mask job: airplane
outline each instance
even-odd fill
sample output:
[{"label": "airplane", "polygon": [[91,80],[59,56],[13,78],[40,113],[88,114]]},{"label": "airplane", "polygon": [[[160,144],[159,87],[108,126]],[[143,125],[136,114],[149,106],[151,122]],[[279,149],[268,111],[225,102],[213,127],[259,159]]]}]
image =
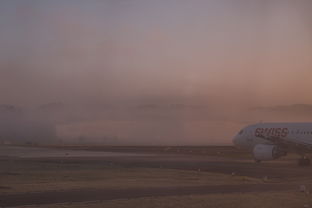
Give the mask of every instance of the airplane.
[{"label": "airplane", "polygon": [[256,162],[274,160],[284,156],[289,152],[293,152],[298,154],[302,157],[298,160],[298,165],[303,166],[308,166],[311,164],[311,160],[307,156],[307,154],[312,153],[312,123],[259,123],[257,124],[249,125],[238,132],[238,134],[233,138],[233,142],[235,146],[251,151]]}]

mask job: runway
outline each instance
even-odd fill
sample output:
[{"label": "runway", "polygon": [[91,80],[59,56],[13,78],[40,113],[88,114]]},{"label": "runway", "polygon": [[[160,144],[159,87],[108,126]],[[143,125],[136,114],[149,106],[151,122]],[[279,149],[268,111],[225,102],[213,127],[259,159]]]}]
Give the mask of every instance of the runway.
[{"label": "runway", "polygon": [[112,164],[124,167],[168,168],[174,169],[203,171],[230,174],[260,178],[267,177],[278,179],[286,179],[291,180],[292,178],[303,177],[309,177],[312,173],[312,167],[299,167],[297,164],[296,158],[288,158],[280,160],[259,163],[255,163],[253,159],[247,154],[243,157],[233,157],[226,155],[221,156],[217,155],[204,155],[165,153],[142,151],[145,147],[140,148],[138,151],[135,150],[123,152],[109,151],[111,149],[94,151],[51,148],[37,148],[6,146],[0,146],[0,159],[5,157],[12,158],[29,159],[46,162],[55,163],[62,163],[67,164],[84,162],[101,165],[110,165]]},{"label": "runway", "polygon": [[[250,158],[214,155],[207,155],[163,153],[153,151],[123,152],[117,152],[78,150],[55,148],[0,146],[0,177],[11,179],[13,182],[20,179],[20,184],[13,185],[9,182],[0,184],[0,206],[7,207],[12,206],[37,205],[93,201],[101,201],[119,199],[130,199],[134,198],[193,195],[236,193],[259,193],[277,191],[291,191],[296,192],[302,181],[309,179],[312,173],[312,167],[297,167],[294,158],[287,158],[283,160],[257,164]],[[124,181],[130,181],[132,185],[128,186],[122,184],[116,188],[109,187],[110,174],[102,178],[96,178],[98,174],[106,174],[116,170],[119,175],[121,170],[133,174]],[[214,184],[214,179],[200,183],[200,173],[208,173],[221,174],[221,184]],[[188,171],[189,177],[182,176],[178,181],[178,187],[174,180],[178,175],[167,175],[167,172],[158,177],[158,171],[171,171],[169,170]],[[23,186],[25,182],[39,186],[43,183],[44,187],[34,191],[33,190],[20,192],[18,187],[16,192],[12,191],[15,187]],[[151,185],[145,184],[139,173],[132,173],[137,170],[141,171],[143,167],[156,173],[144,177],[148,179],[151,178]],[[113,172],[115,182],[124,180]],[[158,187],[158,180],[171,179]],[[53,188],[55,182],[63,184],[62,188]],[[244,177],[251,177],[251,182],[245,181]],[[94,185],[93,180],[98,180],[100,185]],[[45,189],[45,184],[53,186],[49,189]],[[135,185],[142,180],[143,186]],[[223,183],[222,177],[230,183]],[[183,185],[185,179],[189,185]],[[85,170],[94,171],[86,174]],[[28,175],[30,179],[22,179]],[[73,187],[68,182],[73,181]]]},{"label": "runway", "polygon": [[28,158],[89,158],[94,157],[92,158],[111,157],[117,157],[140,156],[147,156],[152,154],[141,154],[121,152],[98,151],[75,150],[66,149],[50,148],[34,147],[12,146],[1,146],[0,144],[0,157],[5,157]]}]

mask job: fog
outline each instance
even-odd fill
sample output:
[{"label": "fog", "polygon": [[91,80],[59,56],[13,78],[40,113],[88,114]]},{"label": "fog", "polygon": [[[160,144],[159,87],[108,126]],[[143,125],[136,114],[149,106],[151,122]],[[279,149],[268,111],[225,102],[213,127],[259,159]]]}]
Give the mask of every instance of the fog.
[{"label": "fog", "polygon": [[234,2],[229,0],[195,1],[174,0],[146,1],[141,0],[121,1],[83,1],[71,0],[65,1],[5,0],[0,2],[0,102],[1,106],[0,131],[2,141],[22,141],[75,143],[134,144],[196,145],[207,144],[230,144],[233,136],[243,126],[251,123],[263,121],[311,121],[310,105],[312,101],[310,94],[312,79],[312,19],[311,14],[312,4],[309,0],[291,1],[283,0],[267,1],[239,0]]}]

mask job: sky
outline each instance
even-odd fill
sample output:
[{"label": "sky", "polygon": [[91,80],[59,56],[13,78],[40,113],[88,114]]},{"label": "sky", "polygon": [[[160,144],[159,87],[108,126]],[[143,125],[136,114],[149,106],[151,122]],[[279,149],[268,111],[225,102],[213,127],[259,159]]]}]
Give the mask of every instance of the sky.
[{"label": "sky", "polygon": [[[238,0],[234,1],[230,0],[103,0],[2,0],[0,6],[0,104],[9,104],[32,110],[46,103],[63,103],[77,108],[76,114],[88,114],[88,119],[82,119],[57,126],[62,135],[88,135],[103,129],[98,135],[109,133],[110,137],[119,137],[148,142],[172,139],[173,143],[185,143],[213,141],[229,141],[229,137],[244,124],[259,119],[254,115],[250,116],[248,109],[266,106],[301,104],[312,104],[310,92],[312,88],[312,2],[308,0]],[[93,105],[111,106],[109,114],[101,113],[102,117],[94,119],[91,115],[96,115]],[[145,105],[155,105],[140,112],[133,110]],[[152,138],[155,132],[160,132],[159,138]],[[172,108],[177,104],[185,106],[178,109]],[[218,138],[214,140],[207,137]]]}]

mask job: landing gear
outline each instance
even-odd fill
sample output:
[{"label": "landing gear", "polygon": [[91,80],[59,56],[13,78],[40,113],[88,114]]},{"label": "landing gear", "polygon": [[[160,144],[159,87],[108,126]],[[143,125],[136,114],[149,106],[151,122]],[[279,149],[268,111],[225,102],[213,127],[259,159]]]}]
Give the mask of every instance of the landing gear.
[{"label": "landing gear", "polygon": [[301,166],[310,166],[311,164],[311,160],[309,158],[303,157],[304,158],[300,158],[298,161],[298,165]]}]

